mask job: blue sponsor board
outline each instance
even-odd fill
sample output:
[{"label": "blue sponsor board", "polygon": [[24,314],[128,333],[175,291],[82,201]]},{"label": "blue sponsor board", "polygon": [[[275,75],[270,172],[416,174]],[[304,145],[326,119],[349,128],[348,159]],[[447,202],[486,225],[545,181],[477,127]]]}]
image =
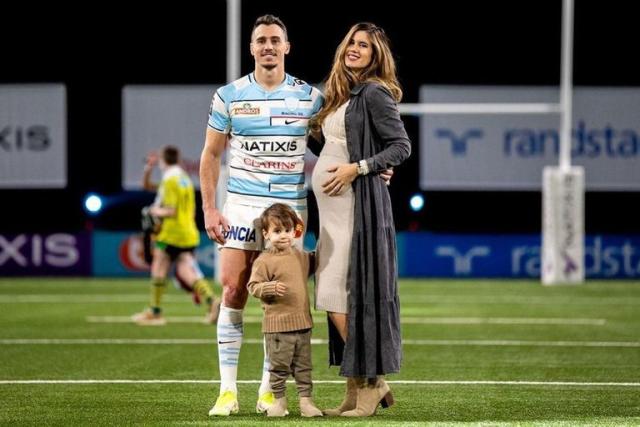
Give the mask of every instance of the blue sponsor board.
[{"label": "blue sponsor board", "polygon": [[56,233],[34,234],[30,233],[14,234],[0,234],[0,277],[5,276],[88,276],[91,272],[91,247],[90,243],[91,235],[85,232],[75,233],[68,233],[60,232]]},{"label": "blue sponsor board", "polygon": [[[144,260],[142,234],[135,232],[115,232],[95,231],[93,235],[93,276],[134,276],[145,277],[149,275],[149,267]],[[201,233],[200,244],[195,253],[200,267],[206,277],[212,277],[215,263],[215,248],[206,235]]]},{"label": "blue sponsor board", "polygon": [[[541,262],[541,235],[485,235],[418,233],[398,233],[398,251],[399,273],[400,277],[515,278],[539,278]],[[585,247],[585,266],[587,278],[609,279],[640,279],[640,235],[625,236],[609,235],[586,236]]]}]

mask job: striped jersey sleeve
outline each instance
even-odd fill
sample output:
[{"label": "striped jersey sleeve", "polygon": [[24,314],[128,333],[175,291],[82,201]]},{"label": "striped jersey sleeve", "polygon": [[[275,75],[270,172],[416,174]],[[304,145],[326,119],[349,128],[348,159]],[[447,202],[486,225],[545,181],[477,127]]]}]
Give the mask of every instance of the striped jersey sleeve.
[{"label": "striped jersey sleeve", "polygon": [[[232,88],[224,87],[217,90],[214,94],[210,107],[208,123],[208,127],[223,133],[228,134],[231,129],[231,122],[227,104],[221,92],[230,92],[230,90],[224,90]],[[228,94],[229,99],[231,99],[232,93]]]}]

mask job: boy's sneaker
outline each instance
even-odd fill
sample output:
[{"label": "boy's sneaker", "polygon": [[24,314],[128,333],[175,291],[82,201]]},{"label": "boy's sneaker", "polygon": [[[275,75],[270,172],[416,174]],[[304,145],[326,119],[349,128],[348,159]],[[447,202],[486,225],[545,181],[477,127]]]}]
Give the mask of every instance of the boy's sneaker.
[{"label": "boy's sneaker", "polygon": [[300,397],[300,402],[299,400],[300,405],[301,417],[320,417],[324,415],[321,410],[317,408],[313,401],[312,401],[311,397]]},{"label": "boy's sneaker", "polygon": [[221,393],[212,409],[208,412],[209,416],[228,416],[232,413],[238,413],[239,407],[236,393],[228,390],[222,393]]},{"label": "boy's sneaker", "polygon": [[139,325],[146,326],[161,326],[166,325],[166,320],[161,313],[155,314],[150,310],[146,310],[142,312],[137,313],[132,316],[132,320]]}]

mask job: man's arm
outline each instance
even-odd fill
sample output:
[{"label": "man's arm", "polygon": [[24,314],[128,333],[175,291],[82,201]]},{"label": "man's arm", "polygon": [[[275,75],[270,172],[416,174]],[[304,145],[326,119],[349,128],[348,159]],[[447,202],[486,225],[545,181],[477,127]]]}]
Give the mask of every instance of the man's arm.
[{"label": "man's arm", "polygon": [[166,207],[156,206],[152,206],[149,211],[152,215],[158,218],[176,217],[176,211],[175,207],[171,207],[167,206]]},{"label": "man's arm", "polygon": [[178,204],[179,192],[177,183],[174,179],[170,179],[164,182],[164,191],[159,205],[153,205],[149,211],[153,216],[160,218],[175,217],[177,211],[176,207]]},{"label": "man's arm", "polygon": [[144,190],[149,191],[157,191],[158,185],[151,181],[151,175],[155,166],[157,165],[158,161],[158,156],[156,152],[150,152],[146,160],[146,163],[144,167],[143,172],[142,185]]},{"label": "man's arm", "polygon": [[205,229],[209,238],[221,244],[225,243],[223,232],[229,229],[228,223],[216,207],[215,201],[216,189],[220,174],[221,160],[224,151],[227,138],[226,134],[207,128],[205,144],[201,154],[199,175],[205,224]]}]

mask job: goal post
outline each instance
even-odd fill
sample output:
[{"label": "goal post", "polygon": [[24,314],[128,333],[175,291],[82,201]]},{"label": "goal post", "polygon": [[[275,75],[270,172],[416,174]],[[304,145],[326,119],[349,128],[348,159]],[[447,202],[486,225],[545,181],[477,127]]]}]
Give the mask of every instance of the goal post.
[{"label": "goal post", "polygon": [[567,284],[578,284],[584,282],[585,274],[584,245],[584,212],[585,172],[583,167],[571,166],[572,120],[572,99],[573,85],[572,81],[573,37],[573,0],[563,0],[562,27],[562,53],[560,99],[560,138],[559,167],[546,166],[543,171],[543,205],[541,281],[544,285]]},{"label": "goal post", "polygon": [[541,277],[542,283],[546,285],[561,284],[578,284],[583,282],[585,277],[584,252],[584,201],[585,179],[584,168],[580,166],[575,166],[567,168],[552,166],[546,166],[543,171],[542,230],[542,244]]}]

